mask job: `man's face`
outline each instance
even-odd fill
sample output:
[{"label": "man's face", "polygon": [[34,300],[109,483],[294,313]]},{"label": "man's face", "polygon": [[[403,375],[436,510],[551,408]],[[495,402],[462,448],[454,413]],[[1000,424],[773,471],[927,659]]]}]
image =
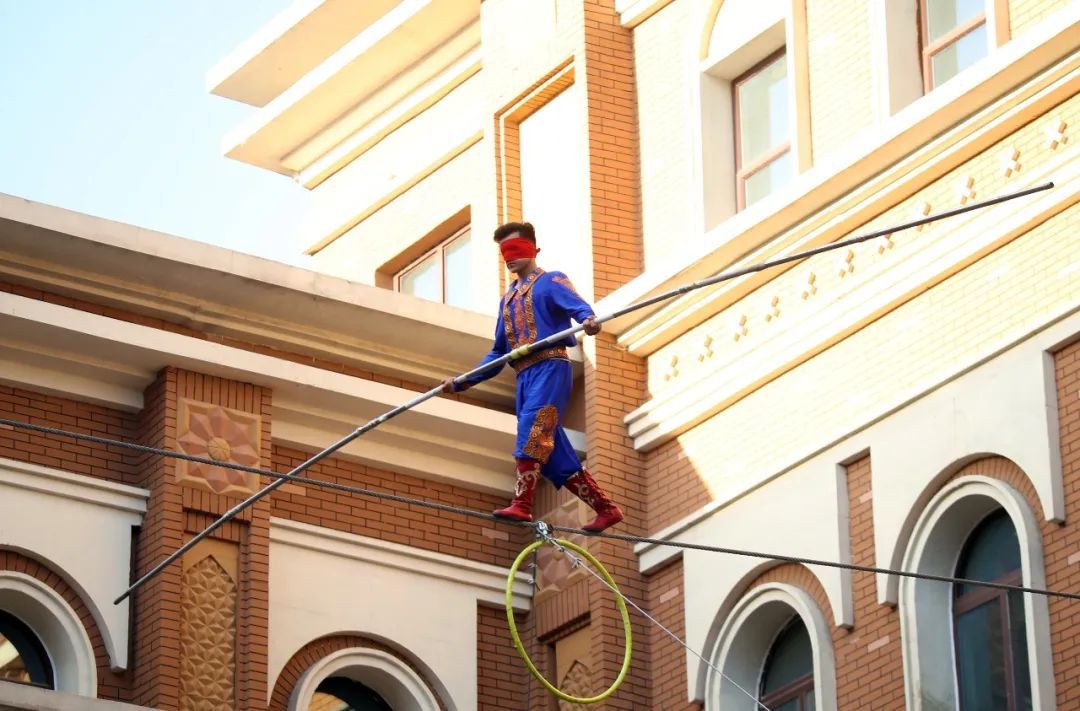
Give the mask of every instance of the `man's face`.
[{"label": "man's face", "polygon": [[[521,259],[517,259],[506,262],[507,269],[515,274],[519,274],[529,266],[533,260],[528,258],[523,258]],[[508,240],[521,237],[521,236],[518,232],[514,232],[500,240],[499,244]]]}]

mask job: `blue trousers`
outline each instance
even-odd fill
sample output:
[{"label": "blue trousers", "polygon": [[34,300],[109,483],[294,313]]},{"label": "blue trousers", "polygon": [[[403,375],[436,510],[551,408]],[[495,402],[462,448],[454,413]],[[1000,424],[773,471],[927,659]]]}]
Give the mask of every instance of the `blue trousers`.
[{"label": "blue trousers", "polygon": [[517,434],[515,457],[535,460],[541,463],[541,474],[555,485],[557,489],[562,487],[568,477],[581,470],[582,465],[561,424],[563,420],[572,389],[572,364],[566,360],[553,358],[535,363],[517,374],[516,388]]}]

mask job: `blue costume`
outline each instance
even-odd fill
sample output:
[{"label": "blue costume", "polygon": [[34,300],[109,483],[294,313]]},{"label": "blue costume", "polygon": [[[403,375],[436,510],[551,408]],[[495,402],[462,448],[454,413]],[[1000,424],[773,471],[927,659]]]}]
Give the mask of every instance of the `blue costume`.
[{"label": "blue costume", "polygon": [[[515,458],[535,460],[541,464],[541,473],[559,489],[571,475],[582,470],[582,465],[561,424],[572,389],[572,368],[566,349],[576,345],[576,337],[570,336],[558,345],[511,362],[517,373],[516,406],[518,419]],[[580,297],[567,277],[560,272],[546,272],[538,267],[523,280],[515,280],[501,300],[493,347],[479,365],[486,364],[522,345],[532,343],[571,327],[571,318],[580,323],[595,315],[590,305]],[[469,387],[495,376],[503,369],[498,366],[464,380],[463,384]]]}]

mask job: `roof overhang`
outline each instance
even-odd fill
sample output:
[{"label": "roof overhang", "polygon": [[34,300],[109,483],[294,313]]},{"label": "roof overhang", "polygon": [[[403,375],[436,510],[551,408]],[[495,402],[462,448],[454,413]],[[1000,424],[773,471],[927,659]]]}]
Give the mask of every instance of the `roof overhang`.
[{"label": "roof overhang", "polygon": [[[493,317],[418,299],[389,290],[365,285],[206,244],[0,194],[0,279],[162,320],[218,337],[230,338],[309,358],[313,362],[334,362],[393,378],[429,384],[470,369],[490,347]],[[513,401],[513,376],[507,371],[469,393],[505,407]]]},{"label": "roof overhang", "polygon": [[[293,177],[348,138],[448,71],[458,77],[454,68],[476,51],[480,45],[479,0],[404,0],[395,4],[380,0],[367,4],[328,1],[320,3],[303,3],[277,25],[264,28],[267,37],[252,40],[210,74],[214,92],[265,104],[258,112],[223,140],[223,151],[230,157]],[[332,39],[311,47],[320,27],[333,25]],[[232,75],[222,77],[231,67],[238,67]],[[349,33],[341,30],[341,24],[350,27]],[[311,11],[301,18],[303,8]],[[264,80],[261,72],[272,76]]]}]

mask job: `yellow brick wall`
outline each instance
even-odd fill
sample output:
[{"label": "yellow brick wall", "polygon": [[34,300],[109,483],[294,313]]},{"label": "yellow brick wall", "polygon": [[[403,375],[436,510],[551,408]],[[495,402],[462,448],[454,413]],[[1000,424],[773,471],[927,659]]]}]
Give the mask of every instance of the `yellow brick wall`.
[{"label": "yellow brick wall", "polygon": [[1057,11],[1064,8],[1070,4],[1070,0],[1011,0],[1008,4],[1010,19],[1010,34],[1012,38],[1018,37]]},{"label": "yellow brick wall", "polygon": [[638,97],[642,184],[642,219],[644,239],[644,257],[646,268],[653,267],[678,250],[690,239],[700,223],[695,195],[701,193],[693,172],[695,146],[693,136],[695,115],[691,115],[690,98],[697,75],[696,59],[701,33],[698,23],[701,14],[692,0],[676,0],[635,29],[634,55]]},{"label": "yellow brick wall", "polygon": [[[1072,239],[1080,212],[1076,206],[991,254],[761,388],[650,455],[649,464],[673,478],[678,468],[695,467],[707,490],[771,472],[797,454],[867,421],[883,402],[895,402],[938,373],[951,372],[994,344],[1002,343],[1045,321],[1049,314],[1080,300],[1080,282],[1074,269],[1080,261],[1080,243]],[[946,221],[920,232],[908,231],[893,237],[894,246],[881,253],[882,239],[856,246],[853,270],[840,277],[841,254],[822,255],[796,267],[649,357],[650,393],[661,396],[705,371],[727,369],[736,379],[741,364],[784,356],[773,347],[786,324],[805,318],[828,303],[853,298],[864,273],[875,260],[903,260],[929,241],[964,239]],[[958,187],[973,177],[977,200],[1016,189],[1015,177],[1076,148],[1075,141],[1050,149],[1043,127],[1059,117],[1074,126],[1080,119],[1080,98],[1073,98],[880,216],[860,232],[912,219],[911,208],[927,201],[935,212],[959,205]],[[664,525],[702,504],[702,485],[689,483],[693,495],[655,501],[652,525]],[[1004,176],[1002,155],[1013,148],[1020,150],[1020,173]],[[746,335],[734,340],[731,327],[742,314],[748,314]],[[699,362],[705,336],[713,336],[712,357]],[[816,273],[816,293],[802,299],[810,272]],[[765,321],[774,297],[779,297],[780,316]],[[671,358],[678,357],[679,376],[672,377]],[[794,357],[802,344],[788,345],[788,357]]]},{"label": "yellow brick wall", "polygon": [[872,53],[869,16],[869,3],[865,0],[806,0],[812,146],[813,163],[819,164],[843,148],[850,140],[872,127],[874,119],[874,78],[872,72]]}]

